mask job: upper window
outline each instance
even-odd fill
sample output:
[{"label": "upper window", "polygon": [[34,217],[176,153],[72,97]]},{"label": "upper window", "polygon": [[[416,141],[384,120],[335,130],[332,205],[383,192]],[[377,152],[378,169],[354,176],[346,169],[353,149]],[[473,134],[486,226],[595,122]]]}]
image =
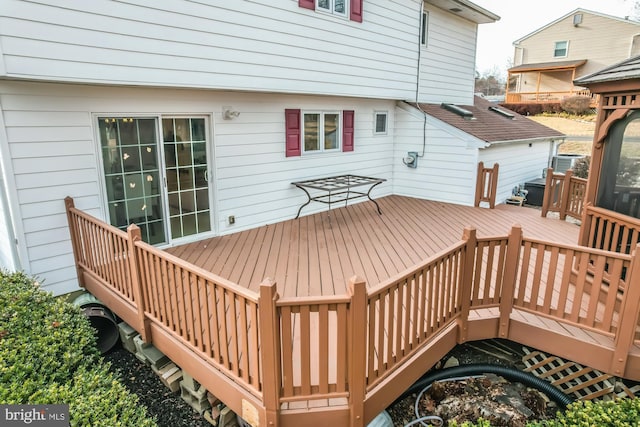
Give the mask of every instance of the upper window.
[{"label": "upper window", "polygon": [[347,9],[346,0],[316,0],[316,6],[317,10],[318,10],[338,15],[343,16],[347,16]]},{"label": "upper window", "polygon": [[340,112],[305,112],[303,115],[303,152],[308,153],[335,151],[340,150],[341,145]]},{"label": "upper window", "polygon": [[568,55],[568,41],[558,41],[560,42],[555,42],[554,53],[554,58],[565,57]]},{"label": "upper window", "polygon": [[425,48],[428,44],[428,34],[429,16],[429,12],[425,11],[422,15],[421,30],[421,44],[425,46]]},{"label": "upper window", "polygon": [[374,116],[375,120],[374,126],[374,133],[377,134],[386,134],[387,132],[387,112],[375,112]]}]

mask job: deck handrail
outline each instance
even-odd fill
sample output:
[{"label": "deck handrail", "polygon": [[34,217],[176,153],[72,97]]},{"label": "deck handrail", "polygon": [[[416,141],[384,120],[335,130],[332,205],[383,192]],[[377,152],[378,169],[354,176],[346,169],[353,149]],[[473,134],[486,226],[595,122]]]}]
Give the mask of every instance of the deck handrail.
[{"label": "deck handrail", "polygon": [[[138,227],[130,226],[127,234],[75,208],[71,199],[65,201],[80,284],[114,304],[117,312],[150,342],[156,339],[186,366],[208,366],[234,384],[234,393],[246,392],[241,406],[235,401],[234,412],[253,405],[261,424],[277,425],[282,405],[301,400],[346,399],[351,426],[364,426],[389,398],[390,377],[401,377],[407,387],[412,380],[404,362],[426,359],[431,342],[456,327],[458,343],[467,341],[466,327],[472,310],[497,309],[499,320],[495,337],[507,337],[515,309],[609,337],[615,344],[615,356],[608,371],[623,375],[640,320],[640,286],[625,286],[630,283],[640,283],[640,243],[630,255],[593,248],[555,243],[523,237],[521,227],[514,226],[509,235],[477,238],[475,228],[466,228],[460,242],[369,291],[364,280],[353,276],[348,283],[349,295],[279,299],[276,283],[266,279],[256,294],[141,241]],[[127,262],[132,275],[124,292],[113,280],[110,263]],[[206,372],[189,372],[204,381]],[[126,241],[114,247],[114,236]],[[587,211],[595,215],[600,210],[587,206]]]},{"label": "deck handrail", "polygon": [[542,206],[542,216],[546,217],[548,212],[558,212],[561,220],[565,220],[567,216],[580,220],[582,216],[586,191],[587,180],[579,177],[575,177],[572,170],[568,170],[563,174],[554,173],[553,169],[549,168],[547,172],[545,188]]},{"label": "deck handrail", "polygon": [[588,204],[585,208],[578,241],[580,245],[603,250],[628,254],[634,249],[636,244],[640,242],[640,220],[620,213]]}]

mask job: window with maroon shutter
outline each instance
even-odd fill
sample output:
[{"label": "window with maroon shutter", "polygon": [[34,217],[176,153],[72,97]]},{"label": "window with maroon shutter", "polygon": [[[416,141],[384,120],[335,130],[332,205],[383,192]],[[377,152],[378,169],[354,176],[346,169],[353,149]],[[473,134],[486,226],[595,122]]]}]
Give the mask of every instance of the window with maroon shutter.
[{"label": "window with maroon shutter", "polygon": [[343,125],[342,142],[342,146],[343,152],[349,152],[354,150],[354,110],[343,110]]},{"label": "window with maroon shutter", "polygon": [[286,140],[286,157],[301,156],[301,130],[300,109],[285,109],[285,116]]},{"label": "window with maroon shutter", "polygon": [[299,7],[315,10],[315,0],[299,0]]},{"label": "window with maroon shutter", "polygon": [[348,16],[350,20],[357,22],[362,22],[362,16],[363,0],[350,0],[348,3],[348,8],[344,1],[328,0],[298,0],[299,7],[343,16],[346,18]]},{"label": "window with maroon shutter", "polygon": [[358,22],[362,22],[363,15],[362,12],[363,0],[351,0],[350,3],[350,19],[353,21]]}]

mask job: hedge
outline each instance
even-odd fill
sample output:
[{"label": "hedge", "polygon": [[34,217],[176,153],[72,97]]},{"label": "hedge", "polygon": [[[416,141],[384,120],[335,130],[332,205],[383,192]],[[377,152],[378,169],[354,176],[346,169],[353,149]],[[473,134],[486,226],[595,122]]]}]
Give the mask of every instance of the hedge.
[{"label": "hedge", "polygon": [[25,274],[0,271],[0,404],[11,404],[62,403],[70,405],[70,421],[72,426],[156,426],[155,421],[147,417],[145,408],[139,405],[137,397],[129,392],[108,370],[109,366],[102,361],[97,350],[94,331],[80,309],[41,290],[36,282]]}]

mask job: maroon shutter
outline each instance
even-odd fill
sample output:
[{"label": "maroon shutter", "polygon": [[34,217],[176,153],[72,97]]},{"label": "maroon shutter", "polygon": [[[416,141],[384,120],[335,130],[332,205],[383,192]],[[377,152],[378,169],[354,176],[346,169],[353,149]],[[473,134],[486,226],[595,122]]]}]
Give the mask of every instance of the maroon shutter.
[{"label": "maroon shutter", "polygon": [[299,0],[299,7],[315,10],[315,0]]},{"label": "maroon shutter", "polygon": [[344,110],[343,113],[343,120],[342,143],[342,152],[349,152],[354,150],[354,110]]},{"label": "maroon shutter", "polygon": [[363,14],[362,12],[363,0],[351,0],[350,5],[350,18],[352,21],[361,22],[363,21]]},{"label": "maroon shutter", "polygon": [[299,156],[301,155],[301,132],[300,109],[286,109],[285,112],[286,144],[286,157]]}]

